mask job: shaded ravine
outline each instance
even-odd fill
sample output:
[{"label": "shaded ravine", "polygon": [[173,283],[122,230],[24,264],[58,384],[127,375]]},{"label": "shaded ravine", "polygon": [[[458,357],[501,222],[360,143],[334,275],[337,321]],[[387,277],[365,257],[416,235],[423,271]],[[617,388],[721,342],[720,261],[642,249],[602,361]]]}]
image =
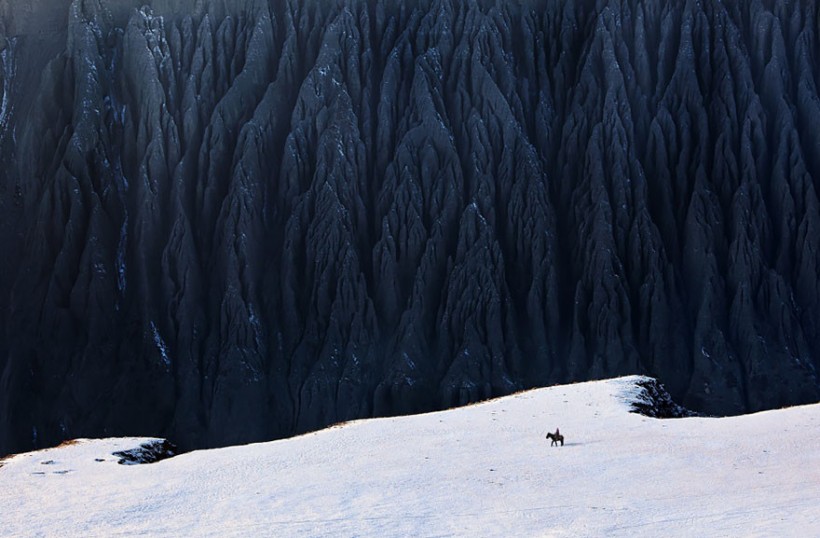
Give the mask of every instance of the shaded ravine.
[{"label": "shaded ravine", "polygon": [[602,0],[595,2],[228,0],[40,0],[22,5],[0,0],[0,246],[0,454],[85,436],[146,435],[169,438],[184,450],[282,437],[355,417],[427,411],[553,383],[637,373],[658,377],[681,404],[703,413],[732,414],[819,400],[820,209],[814,183],[820,179],[818,9],[812,2],[762,0],[739,3]]}]

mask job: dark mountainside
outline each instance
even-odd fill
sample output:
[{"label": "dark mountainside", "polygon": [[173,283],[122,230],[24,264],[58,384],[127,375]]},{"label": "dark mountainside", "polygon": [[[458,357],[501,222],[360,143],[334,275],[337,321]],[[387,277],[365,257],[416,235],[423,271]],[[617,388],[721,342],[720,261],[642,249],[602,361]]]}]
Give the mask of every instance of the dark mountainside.
[{"label": "dark mountainside", "polygon": [[746,2],[631,0],[566,1],[260,0],[0,0],[0,416],[0,454],[85,436],[144,435],[167,437],[184,449],[282,437],[354,417],[424,411],[554,383],[635,373],[657,376],[683,406],[705,413],[731,414],[820,400],[820,208],[816,188],[820,179],[820,27],[816,2],[750,0]]}]

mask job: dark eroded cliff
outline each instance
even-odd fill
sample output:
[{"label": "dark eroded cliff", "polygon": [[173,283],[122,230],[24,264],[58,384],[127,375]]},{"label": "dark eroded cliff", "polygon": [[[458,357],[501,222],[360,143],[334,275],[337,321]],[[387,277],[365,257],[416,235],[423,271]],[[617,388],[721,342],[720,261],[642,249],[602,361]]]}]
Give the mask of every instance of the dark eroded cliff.
[{"label": "dark eroded cliff", "polygon": [[0,246],[0,453],[50,444],[69,437],[132,434],[159,435],[188,448],[274,438],[354,417],[430,410],[544,384],[631,373],[657,375],[683,405],[706,413],[735,413],[820,399],[820,203],[820,127],[818,8],[809,1],[503,0],[153,0],[0,0]]}]

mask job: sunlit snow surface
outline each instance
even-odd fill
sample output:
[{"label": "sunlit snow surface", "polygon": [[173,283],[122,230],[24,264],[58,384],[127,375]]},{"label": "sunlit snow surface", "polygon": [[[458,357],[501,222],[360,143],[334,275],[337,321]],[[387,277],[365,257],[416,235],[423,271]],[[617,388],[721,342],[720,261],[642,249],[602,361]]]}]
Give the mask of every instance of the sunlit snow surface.
[{"label": "sunlit snow surface", "polygon": [[[139,446],[141,439],[94,440],[6,459],[0,471],[0,535],[19,536],[449,536],[820,536],[820,404],[732,418],[651,419],[628,412],[637,377],[535,390],[475,406],[428,415],[354,422],[292,439],[262,444],[190,453],[149,465],[121,466],[111,452]],[[544,434],[559,427],[567,439],[564,447],[551,447]]]}]

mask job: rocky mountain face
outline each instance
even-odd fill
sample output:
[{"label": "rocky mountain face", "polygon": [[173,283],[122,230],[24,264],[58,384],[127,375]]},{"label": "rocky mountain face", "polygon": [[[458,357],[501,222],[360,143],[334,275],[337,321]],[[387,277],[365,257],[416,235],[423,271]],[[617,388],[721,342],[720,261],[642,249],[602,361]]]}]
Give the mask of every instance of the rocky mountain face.
[{"label": "rocky mountain face", "polygon": [[0,0],[0,453],[23,450],[81,436],[144,435],[168,437],[184,449],[276,438],[356,417],[432,410],[540,385],[633,373],[656,375],[683,406],[705,413],[736,413],[820,400],[820,205],[816,191],[820,176],[820,22],[817,4],[807,1],[507,0]]}]

